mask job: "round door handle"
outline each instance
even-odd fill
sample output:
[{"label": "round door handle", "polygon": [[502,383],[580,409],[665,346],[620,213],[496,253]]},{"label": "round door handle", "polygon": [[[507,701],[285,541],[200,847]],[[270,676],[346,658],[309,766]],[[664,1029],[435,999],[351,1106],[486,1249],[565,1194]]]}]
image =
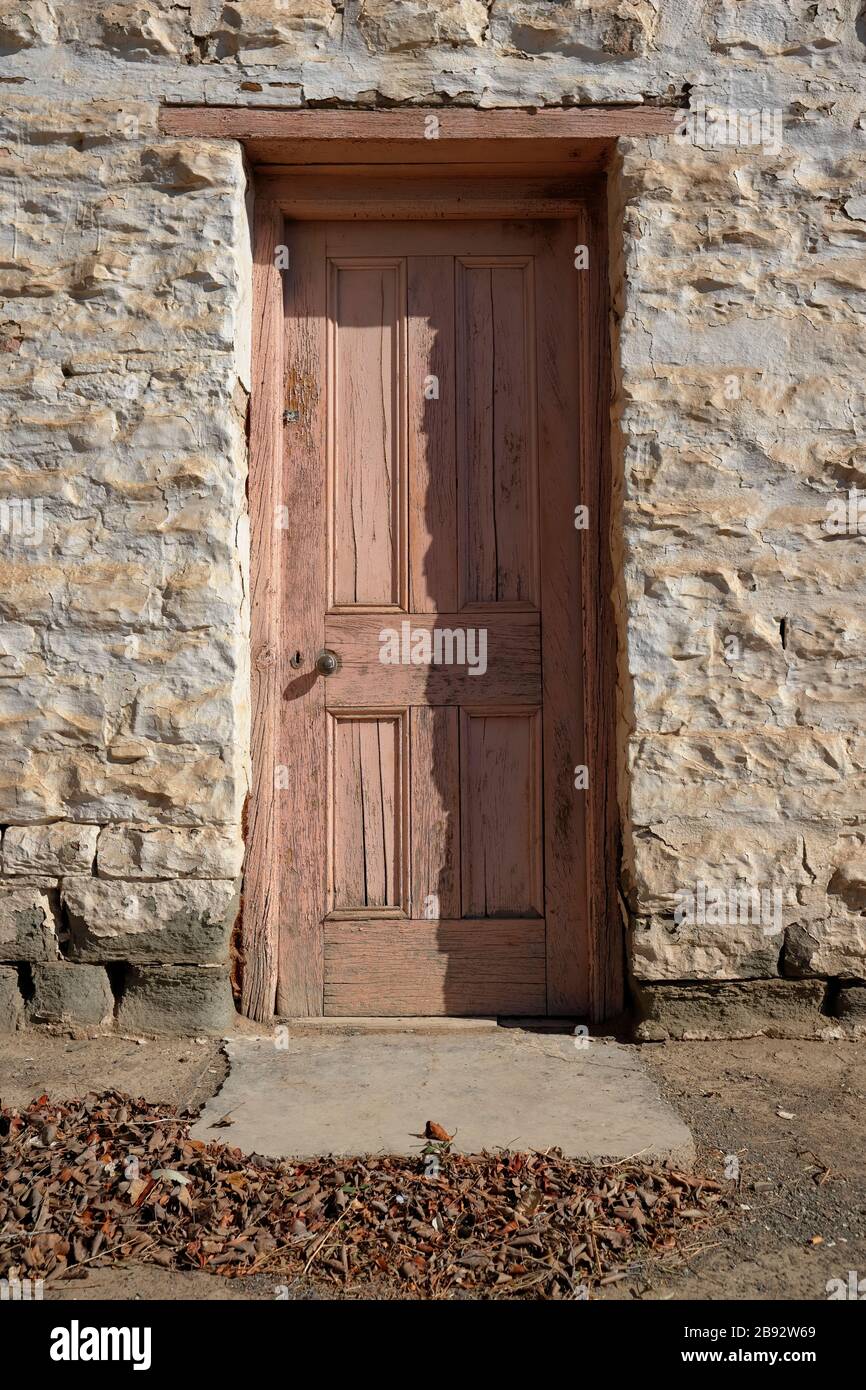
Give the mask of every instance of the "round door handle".
[{"label": "round door handle", "polygon": [[331,676],[339,669],[340,663],[339,657],[332,650],[324,649],[317,654],[315,665],[319,673],[325,676]]}]

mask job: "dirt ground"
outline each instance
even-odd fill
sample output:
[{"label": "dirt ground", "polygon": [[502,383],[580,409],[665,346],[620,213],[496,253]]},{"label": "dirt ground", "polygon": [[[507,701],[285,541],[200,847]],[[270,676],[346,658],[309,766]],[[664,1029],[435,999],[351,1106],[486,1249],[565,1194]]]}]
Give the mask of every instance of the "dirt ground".
[{"label": "dirt ground", "polygon": [[43,1093],[58,1101],[81,1096],[89,1091],[115,1089],[134,1096],[143,1095],[155,1101],[197,1109],[219,1089],[227,1073],[227,1064],[220,1041],[211,1039],[173,1039],[151,1040],[103,1036],[84,1040],[33,1031],[0,1038],[0,1103],[21,1108]]},{"label": "dirt ground", "polygon": [[[736,1042],[645,1044],[640,1057],[696,1136],[699,1169],[723,1180],[735,1195],[735,1216],[721,1228],[676,1253],[635,1266],[627,1279],[600,1292],[607,1299],[827,1299],[827,1280],[847,1280],[850,1269],[866,1277],[866,1156],[863,1139],[866,1086],[866,1043],[753,1040]],[[201,1104],[222,1082],[226,1065],[216,1043],[192,1040],[138,1044],[135,1040],[46,1041],[35,1036],[22,1048],[22,1037],[0,1046],[0,1096],[5,1104],[20,1104],[43,1092],[60,1098],[110,1086],[161,1101]],[[87,1279],[48,1285],[47,1299],[141,1299],[330,1298],[334,1290],[314,1284],[281,1289],[271,1276],[232,1280],[206,1274],[181,1273],[152,1266],[119,1266],[91,1271]]]},{"label": "dirt ground", "polygon": [[687,1263],[645,1269],[627,1290],[620,1285],[615,1295],[660,1299],[827,1299],[826,1281],[846,1277],[851,1269],[866,1275],[866,1154],[864,1150],[864,1102],[866,1098],[866,1043],[753,1040],[748,1041],[645,1044],[641,1053],[671,1103],[678,1109],[696,1137],[699,1167],[718,1177],[724,1176],[727,1155],[738,1158],[740,1217],[710,1247],[696,1250]]}]

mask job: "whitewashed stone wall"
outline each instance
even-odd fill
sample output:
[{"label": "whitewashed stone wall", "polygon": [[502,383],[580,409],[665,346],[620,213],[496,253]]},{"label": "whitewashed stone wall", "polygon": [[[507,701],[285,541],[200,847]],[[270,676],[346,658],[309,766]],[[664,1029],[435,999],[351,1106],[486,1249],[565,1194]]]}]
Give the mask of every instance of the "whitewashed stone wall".
[{"label": "whitewashed stone wall", "polygon": [[[98,1027],[222,1029],[230,1016],[229,938],[236,919],[249,760],[245,410],[249,383],[250,280],[246,172],[235,144],[163,139],[156,130],[159,104],[552,106],[647,101],[689,108],[684,138],[622,142],[610,183],[614,312],[616,511],[613,542],[618,568],[623,909],[647,1036],[712,1030],[714,1012],[728,1030],[836,1028],[818,1010],[856,1018],[866,966],[866,554],[863,534],[827,531],[828,503],[866,485],[863,306],[866,287],[866,17],[860,0],[536,0],[283,0],[0,1],[0,177],[3,301],[0,311],[0,890],[0,1028],[41,1020]],[[772,921],[689,921],[684,902],[712,889],[748,886],[771,893]],[[739,143],[714,146],[703,105],[763,113],[764,127],[738,129]],[[687,982],[702,981],[700,1019],[679,1004]]]}]

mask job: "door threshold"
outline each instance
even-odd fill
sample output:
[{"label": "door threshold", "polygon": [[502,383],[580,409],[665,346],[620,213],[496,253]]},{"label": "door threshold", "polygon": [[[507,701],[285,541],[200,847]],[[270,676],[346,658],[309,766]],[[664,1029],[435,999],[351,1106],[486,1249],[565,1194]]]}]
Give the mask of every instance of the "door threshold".
[{"label": "door threshold", "polygon": [[476,1033],[494,1031],[499,1026],[496,1017],[420,1016],[410,1017],[378,1016],[323,1016],[312,1017],[282,1018],[275,1021],[279,1024],[288,1027],[291,1032],[340,1033]]}]

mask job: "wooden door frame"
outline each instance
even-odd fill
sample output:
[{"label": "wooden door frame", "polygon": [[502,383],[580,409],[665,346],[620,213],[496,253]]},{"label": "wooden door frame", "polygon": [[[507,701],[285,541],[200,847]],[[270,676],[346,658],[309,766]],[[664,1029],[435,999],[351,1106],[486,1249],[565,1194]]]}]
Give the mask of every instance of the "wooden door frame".
[{"label": "wooden door frame", "polygon": [[[242,933],[244,1014],[261,1022],[273,1018],[276,1007],[280,910],[279,850],[292,841],[274,776],[282,711],[279,534],[273,524],[280,498],[284,427],[283,288],[273,249],[283,243],[284,219],[500,217],[578,217],[590,262],[578,281],[579,317],[582,333],[578,375],[580,496],[574,500],[589,507],[590,528],[574,537],[581,550],[585,747],[593,752],[584,812],[591,1020],[614,1017],[624,1006],[624,960],[617,887],[620,832],[616,792],[616,642],[612,603],[608,238],[605,166],[620,135],[671,134],[677,114],[670,109],[636,107],[533,112],[418,109],[387,112],[250,110],[242,108],[162,108],[159,125],[166,136],[242,140],[254,172],[252,387],[250,405],[249,503],[251,526],[252,787],[247,810]],[[292,1014],[321,1015],[323,992],[318,986],[322,961],[303,962],[291,1009]],[[432,118],[438,124],[435,140],[425,134]]]}]

